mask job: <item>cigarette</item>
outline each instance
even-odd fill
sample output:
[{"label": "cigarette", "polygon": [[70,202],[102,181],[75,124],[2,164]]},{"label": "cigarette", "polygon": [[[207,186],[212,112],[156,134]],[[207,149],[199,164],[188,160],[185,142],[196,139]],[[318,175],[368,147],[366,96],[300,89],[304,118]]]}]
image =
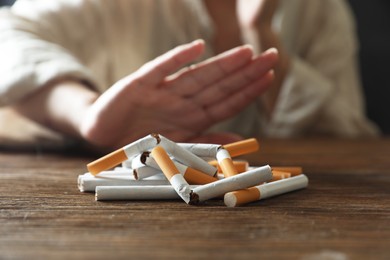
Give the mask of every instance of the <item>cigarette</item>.
[{"label": "cigarette", "polygon": [[194,154],[199,157],[204,158],[215,158],[218,150],[221,146],[221,145],[214,144],[194,143],[178,143],[179,146]]},{"label": "cigarette", "polygon": [[153,157],[164,174],[180,197],[187,203],[189,203],[192,195],[192,191],[189,185],[181,174],[163,147],[157,146],[152,149],[151,153]]},{"label": "cigarette", "polygon": [[[171,185],[161,185],[157,186],[100,186],[96,187],[95,199],[100,201],[105,200],[162,200],[181,199],[175,190]],[[197,187],[195,186],[189,186],[192,187]]]},{"label": "cigarette", "polygon": [[199,186],[193,189],[193,194],[191,204],[196,204],[203,201],[223,195],[228,192],[243,189],[254,186],[259,184],[271,180],[272,176],[271,168],[267,165],[268,166],[259,167],[240,174],[235,175],[231,177],[222,179],[211,183]]},{"label": "cigarette", "polygon": [[130,159],[138,154],[150,149],[159,143],[159,136],[156,134],[151,134],[134,142],[123,147],[111,153],[92,162],[87,165],[88,171],[94,175],[96,175],[102,171],[109,169],[119,164],[128,159]]},{"label": "cigarette", "polygon": [[213,176],[217,173],[217,169],[211,165],[209,164],[204,160],[180,146],[174,142],[160,135],[160,141],[161,139],[160,145],[164,147],[165,150],[173,156],[179,161],[184,164],[190,167],[198,170],[211,176]]},{"label": "cigarette", "polygon": [[303,168],[301,167],[296,166],[293,166],[289,167],[272,167],[272,170],[279,171],[288,172],[292,175],[290,176],[295,176],[303,173]]},{"label": "cigarette", "polygon": [[78,176],[78,187],[81,192],[88,192],[95,191],[97,186],[135,186],[156,185],[154,186],[161,185],[169,185],[170,183],[163,174],[158,174],[148,178],[141,180],[136,180],[131,174],[117,173],[102,172],[97,177],[89,173],[84,174]]},{"label": "cigarette", "polygon": [[231,157],[235,157],[257,151],[259,148],[259,144],[256,138],[249,138],[251,139],[241,140],[243,141],[234,142],[229,144],[223,145],[223,148],[227,150],[229,153]]},{"label": "cigarette", "polygon": [[280,180],[282,179],[289,178],[291,177],[291,173],[290,172],[278,171],[273,169],[275,168],[272,168],[272,172],[273,176],[272,181]]},{"label": "cigarette", "polygon": [[[240,160],[233,160],[233,164],[237,172],[240,173],[247,171],[249,168],[249,163],[248,161]],[[217,160],[214,160],[207,162],[212,165],[218,169],[218,173],[222,173],[222,170]]]},{"label": "cigarette", "polygon": [[243,190],[229,192],[224,195],[224,202],[226,206],[230,207],[234,207],[243,205],[252,202],[268,198],[289,192],[307,187],[308,183],[308,178],[303,174],[292,177],[260,185]]},{"label": "cigarette", "polygon": [[224,173],[225,178],[233,176],[237,174],[238,174],[238,172],[234,166],[233,162],[230,155],[228,151],[224,149],[219,149],[217,153],[217,160],[221,168],[223,175]]},{"label": "cigarette", "polygon": [[[194,185],[198,185],[205,184],[213,182],[217,180],[217,178],[213,177],[202,172],[175,161],[172,160],[174,164],[179,171],[183,176],[186,181],[190,184]],[[147,156],[145,153],[142,157],[142,161],[147,165],[151,167],[153,167],[157,169],[160,169],[157,163],[154,159],[153,157]]]}]

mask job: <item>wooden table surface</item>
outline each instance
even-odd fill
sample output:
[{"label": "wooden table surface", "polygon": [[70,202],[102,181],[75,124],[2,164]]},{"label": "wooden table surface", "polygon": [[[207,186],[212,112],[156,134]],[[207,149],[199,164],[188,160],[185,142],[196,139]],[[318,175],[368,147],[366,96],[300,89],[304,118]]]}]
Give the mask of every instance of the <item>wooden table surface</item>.
[{"label": "wooden table surface", "polygon": [[327,140],[309,139],[305,140],[261,140],[261,148],[259,152],[248,157],[252,165],[288,166],[293,165],[302,166],[309,179],[309,186],[305,189],[237,208],[226,208],[220,200],[212,200],[201,206],[190,206],[180,201],[130,201],[96,202],[92,193],[79,193],[76,183],[77,176],[85,172],[85,164],[95,158],[69,153],[41,153],[0,152],[0,259],[108,259],[175,258],[264,259],[390,259],[390,139],[368,140]]}]

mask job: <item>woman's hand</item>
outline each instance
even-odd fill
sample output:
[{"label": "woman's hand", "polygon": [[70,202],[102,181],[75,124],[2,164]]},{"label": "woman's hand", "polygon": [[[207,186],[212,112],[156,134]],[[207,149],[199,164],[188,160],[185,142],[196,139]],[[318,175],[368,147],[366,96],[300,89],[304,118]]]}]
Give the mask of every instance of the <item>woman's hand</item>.
[{"label": "woman's hand", "polygon": [[82,137],[96,146],[117,148],[153,132],[157,132],[175,141],[203,141],[214,142],[229,141],[237,137],[233,135],[219,134],[208,135],[204,133],[210,126],[235,115],[248,105],[260,95],[271,85],[273,78],[273,70],[278,58],[277,50],[272,49],[257,57],[253,57],[252,49],[247,46],[241,46],[205,61],[177,71],[185,65],[194,61],[201,56],[204,50],[204,42],[200,40],[180,46],[146,64],[134,73],[120,80],[93,102],[84,115],[79,129]]},{"label": "woman's hand", "polygon": [[279,59],[274,69],[275,71],[275,79],[271,87],[261,98],[268,117],[271,118],[277,102],[278,97],[284,81],[290,69],[290,56],[284,49],[279,36],[274,31],[272,27],[272,23],[274,16],[279,4],[279,0],[237,0],[237,13],[238,21],[242,31],[246,33],[246,36],[252,40],[256,44],[255,46],[258,51],[264,50],[273,47],[279,50]]}]

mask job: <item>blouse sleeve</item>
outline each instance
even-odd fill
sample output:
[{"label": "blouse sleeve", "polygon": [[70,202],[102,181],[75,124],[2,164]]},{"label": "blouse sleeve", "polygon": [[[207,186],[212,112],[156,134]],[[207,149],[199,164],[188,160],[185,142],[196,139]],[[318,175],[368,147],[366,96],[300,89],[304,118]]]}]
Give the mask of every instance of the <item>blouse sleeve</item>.
[{"label": "blouse sleeve", "polygon": [[357,53],[357,43],[353,19],[344,2],[336,0],[327,1],[300,1],[306,3],[294,25],[286,24],[284,30],[291,30],[295,32],[294,39],[287,39],[287,48],[291,56],[291,69],[281,90],[274,112],[266,130],[267,136],[289,137],[314,133],[329,134],[344,137],[350,137],[366,135],[373,136],[378,134],[378,129],[365,117],[364,102],[358,74],[356,57]]},{"label": "blouse sleeve", "polygon": [[[87,28],[87,23],[77,18],[77,13],[66,9],[63,1],[26,1],[20,0],[11,9],[7,8],[0,9],[0,55],[1,59],[0,64],[0,106],[7,105],[19,100],[25,96],[43,86],[52,80],[65,77],[88,82],[88,84],[93,85],[94,80],[89,69],[85,65],[81,57],[77,57],[75,48],[82,48],[82,46],[76,46],[78,33],[84,33]],[[74,4],[67,7],[72,9],[77,1],[68,1]]]}]

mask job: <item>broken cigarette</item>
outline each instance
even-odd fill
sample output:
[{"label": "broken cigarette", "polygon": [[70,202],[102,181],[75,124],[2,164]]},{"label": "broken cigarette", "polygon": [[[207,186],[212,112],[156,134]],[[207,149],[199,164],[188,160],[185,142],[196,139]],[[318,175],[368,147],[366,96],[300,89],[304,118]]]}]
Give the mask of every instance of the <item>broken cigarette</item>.
[{"label": "broken cigarette", "polygon": [[138,154],[150,149],[159,143],[158,135],[152,134],[147,136],[125,146],[115,151],[88,164],[87,165],[88,171],[94,175],[96,175],[102,171],[109,169],[119,164],[128,159],[130,159]]},{"label": "broken cigarette", "polygon": [[191,199],[192,191],[189,185],[181,174],[163,147],[157,146],[152,149],[151,154],[164,174],[180,197],[187,203],[189,203]]},{"label": "broken cigarette", "polygon": [[[158,186],[100,186],[96,187],[95,199],[100,201],[103,200],[160,200],[177,199],[181,199],[175,190],[171,185],[160,185]],[[197,186],[190,186],[191,188]]]},{"label": "broken cigarette", "polygon": [[243,189],[250,187],[255,186],[272,179],[272,174],[271,169],[268,165],[261,167],[255,168],[246,172],[238,174],[228,178],[221,179],[217,181],[207,184],[199,186],[193,189],[193,194],[191,204],[196,204],[203,201],[223,195],[228,192]]},{"label": "broken cigarette", "polygon": [[300,189],[307,187],[308,183],[308,178],[303,174],[293,177],[260,185],[246,189],[229,192],[224,195],[224,202],[226,206],[230,207],[234,207],[239,206],[244,204],[279,195],[285,193]]},{"label": "broken cigarette", "polygon": [[217,158],[218,163],[221,168],[222,172],[225,177],[225,178],[233,176],[237,174],[238,174],[238,172],[234,166],[233,162],[230,155],[228,151],[224,149],[219,149],[216,156]]}]

